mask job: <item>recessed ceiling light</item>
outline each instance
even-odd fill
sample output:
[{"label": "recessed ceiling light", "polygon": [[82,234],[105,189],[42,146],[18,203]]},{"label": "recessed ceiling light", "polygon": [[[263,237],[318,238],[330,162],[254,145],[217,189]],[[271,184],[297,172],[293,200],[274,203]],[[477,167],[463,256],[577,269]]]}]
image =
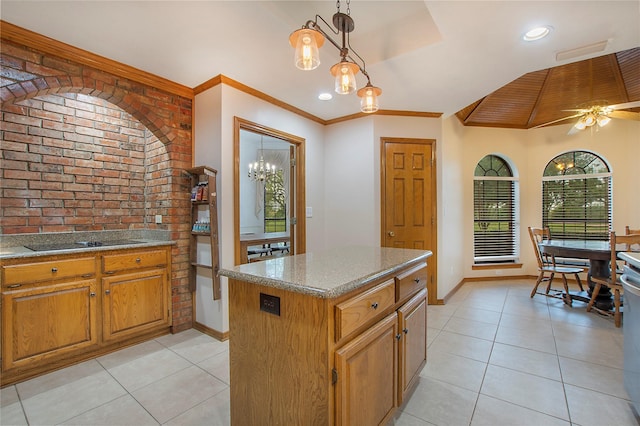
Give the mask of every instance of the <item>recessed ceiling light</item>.
[{"label": "recessed ceiling light", "polygon": [[533,41],[541,39],[545,37],[550,33],[551,29],[551,27],[547,26],[540,26],[542,27],[537,27],[530,30],[524,34],[523,39],[526,41]]},{"label": "recessed ceiling light", "polygon": [[328,93],[321,93],[318,97],[319,100],[327,101],[332,99],[332,94]]}]

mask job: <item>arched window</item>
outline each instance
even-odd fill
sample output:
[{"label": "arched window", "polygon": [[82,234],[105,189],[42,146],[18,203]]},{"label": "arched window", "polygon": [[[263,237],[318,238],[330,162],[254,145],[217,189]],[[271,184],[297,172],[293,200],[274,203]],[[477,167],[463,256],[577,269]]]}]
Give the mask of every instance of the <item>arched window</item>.
[{"label": "arched window", "polygon": [[543,211],[543,226],[548,227],[553,238],[560,239],[575,239],[608,240],[611,227],[612,207],[611,173],[608,166],[604,160],[595,154],[584,151],[572,151],[557,156],[547,164],[542,181]]},{"label": "arched window", "polygon": [[518,259],[517,240],[518,231],[517,218],[517,202],[516,198],[517,182],[509,165],[503,158],[495,155],[487,155],[477,164],[474,175],[474,264],[491,263],[513,263]]}]

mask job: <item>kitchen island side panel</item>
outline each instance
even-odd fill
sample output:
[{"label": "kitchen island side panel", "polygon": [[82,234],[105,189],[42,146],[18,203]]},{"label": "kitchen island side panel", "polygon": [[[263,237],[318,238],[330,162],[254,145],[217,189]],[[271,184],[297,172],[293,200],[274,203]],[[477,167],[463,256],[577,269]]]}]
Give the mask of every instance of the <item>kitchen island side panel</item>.
[{"label": "kitchen island side panel", "polygon": [[[328,329],[333,323],[330,319],[327,299],[312,297],[303,294],[231,279],[229,285],[230,345],[231,425],[323,425],[332,424],[333,398],[330,394],[331,384]],[[280,315],[261,311],[260,293],[279,298]]]}]

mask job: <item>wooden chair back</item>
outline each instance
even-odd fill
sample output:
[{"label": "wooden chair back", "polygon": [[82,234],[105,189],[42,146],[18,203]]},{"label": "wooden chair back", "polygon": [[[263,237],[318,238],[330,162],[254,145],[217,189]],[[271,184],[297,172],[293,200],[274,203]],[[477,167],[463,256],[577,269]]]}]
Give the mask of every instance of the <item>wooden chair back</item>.
[{"label": "wooden chair back", "polygon": [[625,234],[627,235],[636,234],[640,234],[640,229],[633,229],[631,228],[627,225],[625,228]]},{"label": "wooden chair back", "polygon": [[543,255],[538,244],[544,241],[550,239],[550,233],[549,228],[528,227],[529,234],[534,248],[534,253],[535,253],[539,268],[543,268],[553,263],[549,261],[547,256]]},{"label": "wooden chair back", "polygon": [[616,267],[618,258],[617,257],[617,253],[621,251],[640,251],[640,234],[616,235],[615,231],[610,233],[611,253],[611,274],[610,283],[617,283],[617,274],[618,272]]}]

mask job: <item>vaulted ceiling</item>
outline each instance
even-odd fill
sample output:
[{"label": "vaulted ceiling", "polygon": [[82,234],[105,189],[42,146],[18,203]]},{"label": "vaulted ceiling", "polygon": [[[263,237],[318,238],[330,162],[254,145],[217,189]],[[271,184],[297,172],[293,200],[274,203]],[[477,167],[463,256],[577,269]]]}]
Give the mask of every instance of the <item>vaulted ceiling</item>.
[{"label": "vaulted ceiling", "polygon": [[[477,126],[528,129],[573,115],[574,111],[566,111],[594,104],[613,105],[636,101],[640,101],[640,47],[629,50],[528,73],[520,77],[470,105],[457,112],[456,116],[467,126]],[[553,124],[566,124],[570,121],[561,121]],[[640,111],[640,107],[629,111]]]}]

